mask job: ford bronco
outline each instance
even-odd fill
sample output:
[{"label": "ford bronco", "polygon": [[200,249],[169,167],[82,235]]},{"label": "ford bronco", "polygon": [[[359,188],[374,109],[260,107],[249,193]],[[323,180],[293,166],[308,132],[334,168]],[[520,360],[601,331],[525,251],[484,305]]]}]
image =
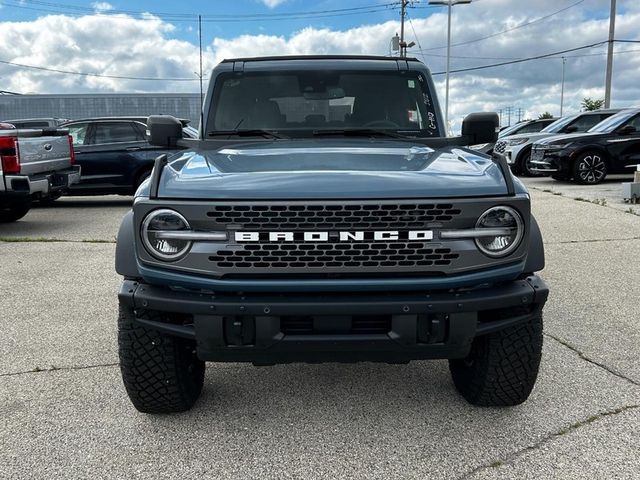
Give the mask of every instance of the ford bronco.
[{"label": "ford bronco", "polygon": [[214,69],[206,97],[198,139],[183,139],[181,122],[170,116],[149,116],[146,133],[153,145],[178,148],[173,156],[158,156],[151,176],[137,191],[132,209],[123,219],[117,242],[116,269],[124,278],[119,295],[119,350],[121,370],[128,395],[138,411],[153,413],[185,411],[194,405],[203,387],[206,361],[269,365],[291,362],[348,362],[371,361],[397,363],[428,359],[448,359],[454,385],[466,400],[478,406],[510,406],[526,401],[535,383],[542,350],[542,312],[549,290],[536,273],[545,267],[541,233],[530,211],[530,196],[503,159],[493,159],[464,146],[495,142],[498,120],[495,113],[474,113],[465,118],[459,137],[448,137],[428,67],[413,58],[308,56],[227,59]]}]

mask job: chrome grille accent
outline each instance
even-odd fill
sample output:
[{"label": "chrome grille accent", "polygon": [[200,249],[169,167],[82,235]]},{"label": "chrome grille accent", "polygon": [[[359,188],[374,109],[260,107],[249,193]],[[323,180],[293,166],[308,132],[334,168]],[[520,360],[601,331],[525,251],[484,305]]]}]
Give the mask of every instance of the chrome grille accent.
[{"label": "chrome grille accent", "polygon": [[498,153],[504,153],[506,149],[507,143],[506,141],[499,141],[495,144],[494,149],[494,151]]}]

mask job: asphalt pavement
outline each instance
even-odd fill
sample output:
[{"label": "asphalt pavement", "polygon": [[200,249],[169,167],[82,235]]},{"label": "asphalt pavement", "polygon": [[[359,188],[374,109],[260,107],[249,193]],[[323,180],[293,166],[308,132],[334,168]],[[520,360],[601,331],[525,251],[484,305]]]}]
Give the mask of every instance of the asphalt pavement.
[{"label": "asphalt pavement", "polygon": [[113,269],[116,229],[131,200],[127,197],[63,198],[50,207],[34,209],[20,222],[0,228],[0,478],[399,478],[464,479],[640,478],[640,365],[637,359],[640,348],[640,217],[611,205],[574,200],[572,194],[554,194],[537,179],[530,179],[534,211],[546,240],[547,268],[541,273],[552,289],[545,313],[545,345],[539,380],[528,402],[505,410],[469,406],[455,391],[445,361],[413,362],[409,365],[335,364],[258,367],[241,364],[208,364],[204,393],[194,409],[181,415],[150,416],[136,412],[127,399],[117,366],[116,321],[118,278]]}]

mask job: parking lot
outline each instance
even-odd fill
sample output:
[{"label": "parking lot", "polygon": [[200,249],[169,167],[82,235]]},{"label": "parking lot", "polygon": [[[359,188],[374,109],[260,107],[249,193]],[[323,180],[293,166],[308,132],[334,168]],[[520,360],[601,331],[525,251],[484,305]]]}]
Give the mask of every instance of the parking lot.
[{"label": "parking lot", "polygon": [[535,213],[546,241],[547,267],[542,273],[552,292],[545,313],[545,348],[539,380],[530,399],[518,408],[492,409],[471,407],[454,391],[446,361],[414,362],[408,365],[353,364],[289,365],[262,368],[237,364],[208,364],[204,394],[191,412],[170,416],[146,416],[135,411],[125,393],[117,363],[116,330],[118,277],[113,268],[116,233],[120,219],[129,207],[130,197],[63,198],[50,207],[35,208],[21,221],[0,228],[0,478],[66,478],[386,478],[640,478],[638,434],[640,427],[640,334],[638,308],[640,292],[640,207],[621,202],[619,179],[594,188],[559,183],[549,179],[528,179]]}]

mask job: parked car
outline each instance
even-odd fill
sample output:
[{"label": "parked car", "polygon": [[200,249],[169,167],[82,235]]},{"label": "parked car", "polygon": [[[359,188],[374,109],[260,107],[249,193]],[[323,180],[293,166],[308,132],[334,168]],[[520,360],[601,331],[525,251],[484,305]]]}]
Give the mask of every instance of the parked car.
[{"label": "parked car", "polygon": [[551,173],[553,178],[560,180],[572,179],[578,184],[597,184],[603,181],[609,173],[633,173],[629,167],[640,163],[640,107],[621,111],[596,125],[586,133],[547,138],[535,142],[532,149],[531,162],[536,170],[547,174]]},{"label": "parked car", "polygon": [[537,133],[518,134],[505,137],[497,142],[494,148],[494,155],[504,157],[514,173],[526,176],[535,176],[540,174],[533,169],[533,165],[530,163],[531,149],[534,142],[541,139],[562,134],[585,132],[603,120],[620,111],[619,109],[602,110],[583,112],[574,115],[561,118],[552,123]]},{"label": "parked car", "polygon": [[[533,133],[539,132],[544,128],[558,119],[553,118],[547,119],[525,120],[514,125],[508,126],[500,130],[498,135],[498,139],[512,135],[518,134]],[[475,145],[468,147],[474,150],[490,155],[492,154],[495,143],[486,143],[484,144]]]},{"label": "parked car", "polygon": [[18,220],[26,215],[30,209],[32,200],[54,198],[60,195],[73,184],[78,182],[80,177],[79,167],[74,166],[74,154],[71,138],[65,129],[16,129],[13,124],[0,123],[0,223],[11,222]]},{"label": "parked car", "polygon": [[65,119],[55,118],[33,118],[31,119],[4,120],[1,122],[10,124],[14,126],[18,129],[56,128],[65,123],[69,121]]},{"label": "parked car", "polygon": [[[155,159],[169,150],[149,145],[146,136],[146,128],[147,117],[104,117],[77,120],[64,124],[73,138],[77,164],[81,166],[82,172],[80,183],[73,186],[70,195],[133,194],[141,183],[149,176]],[[185,120],[184,125],[189,122]]]}]

